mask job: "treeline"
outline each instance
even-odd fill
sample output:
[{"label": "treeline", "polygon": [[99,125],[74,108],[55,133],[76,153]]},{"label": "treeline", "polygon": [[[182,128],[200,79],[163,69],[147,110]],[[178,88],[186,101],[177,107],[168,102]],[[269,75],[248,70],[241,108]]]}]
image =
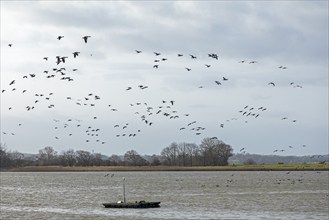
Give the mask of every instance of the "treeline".
[{"label": "treeline", "polygon": [[115,154],[108,157],[103,155],[100,153],[93,153],[83,150],[77,150],[69,149],[58,153],[53,147],[49,146],[39,150],[36,158],[27,158],[22,154],[16,151],[13,152],[9,150],[5,146],[1,144],[0,149],[0,168],[4,168],[26,166],[49,166],[53,165],[62,166],[140,166],[157,166],[161,165],[172,166],[221,166],[228,165],[228,159],[232,154],[233,150],[231,146],[224,143],[216,138],[204,138],[200,145],[192,143],[173,143],[163,149],[160,155],[154,155],[146,157],[142,156],[134,150],[130,150],[125,153],[123,157]]},{"label": "treeline", "polygon": [[288,155],[290,156],[272,155],[267,155],[251,154],[247,153],[245,154],[237,153],[239,154],[234,154],[228,161],[232,164],[245,164],[249,165],[258,164],[276,164],[280,163],[289,164],[293,164],[314,163],[325,163],[329,161],[329,154],[323,155],[318,155],[298,156],[294,156]]}]

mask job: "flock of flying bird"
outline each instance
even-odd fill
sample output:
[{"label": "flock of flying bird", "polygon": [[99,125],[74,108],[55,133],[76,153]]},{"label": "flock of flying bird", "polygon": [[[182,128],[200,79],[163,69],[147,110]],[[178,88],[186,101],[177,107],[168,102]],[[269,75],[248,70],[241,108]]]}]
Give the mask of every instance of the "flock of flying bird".
[{"label": "flock of flying bird", "polygon": [[[180,131],[187,130],[197,135],[201,135],[207,128],[201,125],[195,120],[188,120],[191,114],[186,112],[182,113],[175,109],[175,100],[159,100],[156,106],[143,102],[130,103],[129,106],[134,109],[133,112],[145,126],[152,126],[159,117],[170,120],[175,120],[181,118],[186,118],[189,122],[177,129]],[[106,144],[107,140],[101,134],[101,129],[91,123],[87,124],[81,119],[68,118],[66,119],[53,119],[54,137],[55,140],[73,136],[77,129],[85,133],[85,143],[93,143]],[[79,59],[80,51],[73,51],[71,56],[67,55],[55,57],[53,66],[49,69],[43,70],[41,77],[47,79],[56,78],[63,81],[71,82],[75,80],[73,76],[77,76],[78,68],[68,69],[65,65],[71,59]],[[35,110],[41,106],[51,109],[56,107],[52,100],[56,92],[40,93],[30,94],[35,97],[33,102],[25,106],[26,111],[30,111]],[[75,98],[71,96],[63,97],[67,100],[68,104],[91,108],[100,105],[101,95],[91,92],[82,97]],[[237,111],[238,117],[226,120],[226,122],[237,120],[240,118],[245,118],[245,123],[248,123],[248,119],[260,117],[267,108],[262,106],[246,106]],[[114,124],[113,128],[115,132],[114,138],[131,138],[135,137],[141,133],[143,129],[130,128],[130,123],[129,122]],[[22,79],[13,79],[9,82],[8,87],[1,90],[1,95],[3,96],[10,92],[14,93],[20,90],[21,94],[28,94],[30,89],[15,87],[16,83],[25,80],[40,78],[40,74],[31,73],[23,75]],[[153,69],[160,69],[163,62],[168,62],[168,58],[162,56],[161,52],[153,52],[154,56],[153,65]],[[146,90],[150,86],[141,84],[139,85],[131,86],[124,88],[128,92],[136,88],[142,90]],[[214,80],[215,85],[220,86],[229,81],[228,76],[224,76],[219,79]],[[107,109],[114,114],[120,110],[111,104],[106,105],[101,107]],[[215,60],[220,59],[217,53],[209,53],[208,58]],[[242,60],[237,63],[243,64],[247,63],[251,65],[258,64],[255,60],[250,61]],[[92,36],[82,36],[83,42],[87,44]],[[186,56],[194,61],[199,58],[193,54],[190,54]],[[15,132],[2,131],[2,135],[15,135]],[[291,81],[290,85],[296,88],[303,88]],[[204,68],[211,68],[213,64],[205,63]],[[91,116],[88,120],[98,120],[98,116]],[[185,66],[186,71],[193,71],[193,67]],[[178,52],[177,57],[180,58],[187,55]],[[15,111],[15,106],[8,106],[8,110]],[[40,58],[47,62],[50,60],[48,56]],[[282,70],[287,70],[286,65],[277,67]],[[62,41],[65,36],[58,36],[56,40]],[[276,86],[275,82],[268,82],[268,86]],[[240,149],[239,153],[246,153],[245,147]],[[282,152],[286,149],[276,149],[272,152]],[[218,126],[223,129],[225,125],[222,121]],[[135,50],[136,54],[140,54],[144,52],[139,50]],[[286,116],[281,120],[289,120]],[[296,118],[291,121],[296,124]],[[18,127],[24,126],[19,122]],[[13,47],[13,44],[9,44],[8,47]],[[204,86],[198,86],[200,90]],[[290,145],[289,148],[294,148]]]}]

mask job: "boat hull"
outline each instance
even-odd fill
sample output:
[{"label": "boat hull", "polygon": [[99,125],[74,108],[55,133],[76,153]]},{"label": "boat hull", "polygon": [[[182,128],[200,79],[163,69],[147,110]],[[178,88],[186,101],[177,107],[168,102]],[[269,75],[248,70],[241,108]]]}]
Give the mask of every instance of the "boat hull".
[{"label": "boat hull", "polygon": [[106,208],[156,208],[160,207],[160,203],[162,202],[139,202],[131,203],[127,202],[129,203],[103,203],[103,206]]}]

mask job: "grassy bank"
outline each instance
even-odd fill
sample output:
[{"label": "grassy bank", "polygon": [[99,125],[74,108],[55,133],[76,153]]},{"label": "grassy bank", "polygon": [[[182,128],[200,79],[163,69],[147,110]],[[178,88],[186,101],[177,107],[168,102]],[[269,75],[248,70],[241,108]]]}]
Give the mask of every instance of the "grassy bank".
[{"label": "grassy bank", "polygon": [[318,171],[325,170],[329,171],[329,163],[324,164],[282,164],[260,165],[240,165],[218,166],[205,166],[207,167],[200,166],[192,167],[170,166],[107,166],[80,167],[48,166],[30,166],[14,168],[7,169],[1,171],[14,172],[74,172],[97,171]]}]

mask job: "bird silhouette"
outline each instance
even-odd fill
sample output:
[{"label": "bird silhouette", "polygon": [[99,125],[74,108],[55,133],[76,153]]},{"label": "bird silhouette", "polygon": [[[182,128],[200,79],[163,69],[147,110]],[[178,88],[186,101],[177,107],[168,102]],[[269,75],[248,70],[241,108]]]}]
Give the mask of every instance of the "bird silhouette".
[{"label": "bird silhouette", "polygon": [[58,36],[57,39],[60,40],[65,37],[63,36]]},{"label": "bird silhouette", "polygon": [[137,52],[135,53],[141,53],[143,51],[138,50],[134,50]]},{"label": "bird silhouette", "polygon": [[272,85],[275,86],[275,83],[271,82],[269,83],[268,84],[268,85]]},{"label": "bird silhouette", "polygon": [[196,123],[198,121],[192,121],[194,122],[190,122],[187,126],[189,126]]},{"label": "bird silhouette", "polygon": [[89,37],[90,38],[92,36],[84,36],[82,37],[85,43],[87,43]]},{"label": "bird silhouette", "polygon": [[[63,63],[65,63],[65,59],[69,57],[62,57],[60,58]],[[65,69],[64,68],[64,70],[65,70]]]},{"label": "bird silhouette", "polygon": [[111,177],[113,177],[114,175],[115,174],[111,174],[111,176],[110,175],[110,173],[107,174],[103,176],[105,177],[110,176]]},{"label": "bird silhouette", "polygon": [[213,53],[212,54],[208,54],[208,57],[210,57],[218,60],[218,55]]},{"label": "bird silhouette", "polygon": [[56,56],[56,60],[57,58],[56,63],[57,65],[60,64],[62,60],[61,60],[60,56]]},{"label": "bird silhouette", "polygon": [[80,52],[73,52],[74,59],[75,58],[79,55]]}]

